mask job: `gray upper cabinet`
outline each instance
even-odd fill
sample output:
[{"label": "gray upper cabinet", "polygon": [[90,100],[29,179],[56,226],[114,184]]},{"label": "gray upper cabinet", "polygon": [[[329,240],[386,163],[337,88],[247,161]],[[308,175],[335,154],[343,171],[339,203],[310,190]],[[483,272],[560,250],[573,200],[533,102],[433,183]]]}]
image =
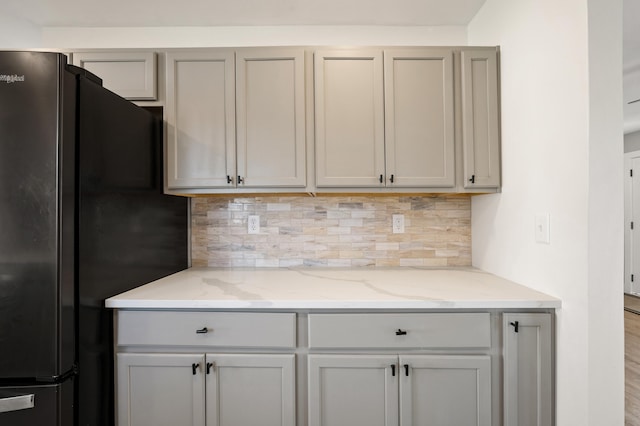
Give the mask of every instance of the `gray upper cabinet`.
[{"label": "gray upper cabinet", "polygon": [[236,52],[237,143],[239,186],[255,187],[264,186],[304,187],[306,183],[306,167],[304,51],[300,49],[291,50],[261,48],[263,49],[243,49]]},{"label": "gray upper cabinet", "polygon": [[218,49],[190,52],[171,52],[167,54],[167,101],[166,114],[168,130],[166,155],[167,167],[167,185],[169,189],[187,192],[217,192],[242,188],[272,188],[276,187],[305,188],[306,184],[304,53],[303,49],[259,49]]},{"label": "gray upper cabinet", "polygon": [[494,192],[500,189],[500,157],[498,48],[464,47],[333,48],[262,47],[229,49],[173,50],[160,57],[166,62],[166,190],[173,193],[295,192]]},{"label": "gray upper cabinet", "polygon": [[499,131],[498,88],[497,54],[496,49],[481,49],[477,50],[462,50],[461,55],[462,126],[463,157],[464,171],[464,188],[498,188],[500,184],[500,154]]},{"label": "gray upper cabinet", "polygon": [[385,129],[386,177],[388,186],[397,187],[451,187],[455,185],[454,124],[454,92],[453,53],[451,49],[427,48],[429,49],[393,49],[384,51]]},{"label": "gray upper cabinet", "polygon": [[[454,70],[454,56],[461,54],[454,48],[411,48],[335,50],[319,50],[315,52],[314,63],[316,138],[316,184],[319,189],[328,188],[344,189],[375,188],[451,192],[468,187],[456,181],[456,167],[462,168],[462,156],[456,157],[456,99],[463,103],[465,132],[473,132],[465,140],[465,152],[472,161],[466,169],[475,182],[470,188],[498,187],[500,175],[495,173],[499,160],[497,125],[497,74],[495,49],[471,50],[464,55],[465,60],[489,57],[491,68],[483,75],[479,65],[474,63],[462,71]],[[454,96],[458,87],[466,89],[462,96]],[[460,83],[455,76],[464,76],[470,82]],[[490,133],[483,130],[490,125]]]},{"label": "gray upper cabinet", "polygon": [[167,52],[166,62],[167,70],[167,97],[165,110],[167,130],[166,160],[167,172],[167,186],[174,189],[187,188],[227,188],[233,182],[236,174],[235,129],[235,105],[234,52],[230,50],[215,50],[203,52]]},{"label": "gray upper cabinet", "polygon": [[315,52],[314,59],[316,150],[316,186],[321,187],[379,187],[385,174],[383,79],[383,56],[381,50],[358,49],[353,51],[345,50],[319,50]]},{"label": "gray upper cabinet", "polygon": [[128,51],[126,52],[78,52],[72,54],[73,64],[86,69],[101,78],[105,87],[123,97],[132,100],[157,100],[157,58],[155,52],[144,51],[136,52]]}]

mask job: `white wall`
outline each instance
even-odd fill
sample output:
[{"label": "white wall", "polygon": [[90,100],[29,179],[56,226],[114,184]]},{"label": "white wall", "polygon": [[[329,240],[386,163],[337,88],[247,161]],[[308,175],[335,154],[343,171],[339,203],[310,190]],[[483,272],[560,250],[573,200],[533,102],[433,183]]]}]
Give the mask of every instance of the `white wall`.
[{"label": "white wall", "polygon": [[6,49],[27,48],[36,48],[41,47],[42,35],[41,29],[37,26],[27,21],[15,17],[7,13],[0,13],[0,48]]},{"label": "white wall", "polygon": [[48,47],[63,48],[128,48],[161,47],[165,48],[180,47],[266,46],[289,45],[466,45],[467,38],[466,27],[454,26],[430,27],[358,26],[254,26],[250,27],[196,27],[140,28],[73,28],[63,27],[43,29],[43,44]]},{"label": "white wall", "polygon": [[[621,0],[488,0],[468,28],[469,44],[496,44],[501,45],[503,193],[474,198],[472,203],[473,265],[561,298],[564,306],[557,314],[557,425],[624,425],[624,379],[622,285],[623,281],[622,74]],[[550,213],[551,244],[536,244],[534,236],[534,216],[538,213]]]}]

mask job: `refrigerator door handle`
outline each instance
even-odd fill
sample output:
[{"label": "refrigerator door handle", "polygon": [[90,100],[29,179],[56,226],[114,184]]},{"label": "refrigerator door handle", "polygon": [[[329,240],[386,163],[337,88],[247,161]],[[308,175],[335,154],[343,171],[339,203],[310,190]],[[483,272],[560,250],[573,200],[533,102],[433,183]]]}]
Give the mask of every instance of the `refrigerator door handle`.
[{"label": "refrigerator door handle", "polygon": [[5,397],[4,396],[0,397],[0,413],[7,412],[15,411],[32,408],[34,407],[35,394],[27,394],[25,395],[16,395]]}]

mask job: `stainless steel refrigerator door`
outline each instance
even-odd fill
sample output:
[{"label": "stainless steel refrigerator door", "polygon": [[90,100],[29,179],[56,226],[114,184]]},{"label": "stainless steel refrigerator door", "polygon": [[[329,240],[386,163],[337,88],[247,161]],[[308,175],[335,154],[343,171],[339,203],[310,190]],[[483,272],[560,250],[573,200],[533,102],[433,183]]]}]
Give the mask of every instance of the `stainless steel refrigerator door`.
[{"label": "stainless steel refrigerator door", "polygon": [[49,380],[71,369],[74,358],[73,238],[74,234],[74,138],[66,145],[66,131],[73,133],[75,126],[65,122],[65,115],[62,107],[65,96],[76,96],[65,93],[61,71],[66,58],[58,54],[35,52],[0,52],[0,75],[15,76],[12,83],[0,81],[0,379],[36,379]]}]

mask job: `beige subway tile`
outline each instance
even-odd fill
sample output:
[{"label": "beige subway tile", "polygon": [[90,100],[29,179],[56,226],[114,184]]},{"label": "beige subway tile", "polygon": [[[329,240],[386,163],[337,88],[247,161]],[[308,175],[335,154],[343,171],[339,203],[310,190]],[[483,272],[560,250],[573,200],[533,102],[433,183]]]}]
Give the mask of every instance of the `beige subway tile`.
[{"label": "beige subway tile", "polygon": [[445,267],[449,265],[447,263],[448,259],[446,258],[430,258],[428,259],[423,259],[424,261],[424,266],[429,266],[434,267],[436,266],[441,267]]},{"label": "beige subway tile", "polygon": [[380,243],[376,243],[376,250],[382,250],[386,251],[393,250],[399,250],[399,243],[395,242],[382,242]]},{"label": "beige subway tile", "polygon": [[350,267],[351,263],[350,259],[328,259],[327,266],[332,267]]},{"label": "beige subway tile", "polygon": [[400,260],[398,259],[391,259],[387,258],[389,259],[376,259],[374,264],[378,267],[395,267],[400,266]]},{"label": "beige subway tile", "polygon": [[280,260],[277,258],[268,258],[264,259],[256,259],[255,264],[256,267],[279,267],[280,265]]},{"label": "beige subway tile", "polygon": [[425,262],[425,260],[420,258],[402,258],[402,256],[399,260],[399,266],[404,266],[408,267],[415,266],[424,266]]},{"label": "beige subway tile", "polygon": [[338,226],[334,226],[332,227],[326,228],[327,234],[330,235],[344,235],[351,234],[351,229],[350,227]]}]

